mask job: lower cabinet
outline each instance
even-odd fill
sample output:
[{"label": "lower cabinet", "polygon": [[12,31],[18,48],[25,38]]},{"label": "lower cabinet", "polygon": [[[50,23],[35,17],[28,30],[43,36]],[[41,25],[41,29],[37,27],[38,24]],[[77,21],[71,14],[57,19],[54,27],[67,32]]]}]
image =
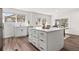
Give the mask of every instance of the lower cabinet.
[{"label": "lower cabinet", "polygon": [[31,43],[41,51],[54,51],[62,49],[64,45],[64,39],[63,30],[59,30],[48,32],[35,29],[30,29],[29,34],[29,42]]},{"label": "lower cabinet", "polygon": [[27,34],[27,28],[25,27],[16,27],[15,30],[15,37],[26,36]]},{"label": "lower cabinet", "polygon": [[43,43],[40,39],[38,42],[39,42],[39,49],[43,51],[46,51],[47,49],[47,43]]}]

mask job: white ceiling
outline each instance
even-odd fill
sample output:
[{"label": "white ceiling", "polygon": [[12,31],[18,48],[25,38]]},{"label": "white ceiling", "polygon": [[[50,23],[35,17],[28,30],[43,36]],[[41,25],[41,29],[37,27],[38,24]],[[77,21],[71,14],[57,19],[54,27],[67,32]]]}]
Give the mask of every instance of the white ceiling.
[{"label": "white ceiling", "polygon": [[79,8],[15,8],[17,9],[25,11],[28,11],[41,13],[52,15],[56,13],[60,13],[69,12],[77,9]]}]

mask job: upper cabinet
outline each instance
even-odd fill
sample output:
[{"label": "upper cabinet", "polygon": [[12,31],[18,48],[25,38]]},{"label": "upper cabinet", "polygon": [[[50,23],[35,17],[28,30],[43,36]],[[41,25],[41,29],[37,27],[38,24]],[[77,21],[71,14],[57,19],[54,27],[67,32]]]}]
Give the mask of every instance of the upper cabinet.
[{"label": "upper cabinet", "polygon": [[28,12],[17,10],[10,10],[7,12],[4,11],[4,22],[15,22],[17,24],[23,24],[27,26],[42,26],[43,24],[50,25],[51,25],[51,15],[49,15],[38,13],[32,12]]},{"label": "upper cabinet", "polygon": [[4,22],[17,22],[15,23],[21,22],[25,22],[25,15],[22,15],[10,13],[3,13],[3,18],[4,16],[3,20],[4,18]]},{"label": "upper cabinet", "polygon": [[3,22],[16,22],[16,15],[11,13],[3,13]]},{"label": "upper cabinet", "polygon": [[28,21],[32,22],[31,23],[31,25],[36,26],[41,26],[45,23],[47,25],[51,25],[51,16],[50,15],[46,15],[37,13],[32,13],[32,19]]},{"label": "upper cabinet", "polygon": [[25,15],[17,15],[17,22],[25,22]]}]

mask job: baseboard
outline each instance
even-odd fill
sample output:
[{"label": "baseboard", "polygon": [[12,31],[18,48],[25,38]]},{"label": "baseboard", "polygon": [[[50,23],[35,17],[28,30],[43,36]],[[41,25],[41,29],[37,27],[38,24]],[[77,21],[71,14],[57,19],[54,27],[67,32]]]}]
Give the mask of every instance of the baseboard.
[{"label": "baseboard", "polygon": [[5,39],[11,39],[16,38],[20,38],[29,37],[27,36],[19,36],[17,37],[12,37],[2,38]]},{"label": "baseboard", "polygon": [[19,36],[17,37],[13,37],[16,38],[23,38],[28,36]]},{"label": "baseboard", "polygon": [[27,36],[23,36],[11,37],[3,38],[4,39],[10,39],[11,38],[11,39],[15,38],[19,38],[28,37],[28,34]]},{"label": "baseboard", "polygon": [[65,34],[73,36],[74,35],[75,36],[79,36],[78,34],[75,34],[67,33]]}]

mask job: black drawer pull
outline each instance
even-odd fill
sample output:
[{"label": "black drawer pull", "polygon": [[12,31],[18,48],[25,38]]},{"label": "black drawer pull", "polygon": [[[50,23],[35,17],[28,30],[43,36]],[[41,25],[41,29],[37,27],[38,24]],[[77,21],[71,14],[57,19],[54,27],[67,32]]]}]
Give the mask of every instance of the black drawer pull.
[{"label": "black drawer pull", "polygon": [[44,41],[42,39],[39,40]]}]

